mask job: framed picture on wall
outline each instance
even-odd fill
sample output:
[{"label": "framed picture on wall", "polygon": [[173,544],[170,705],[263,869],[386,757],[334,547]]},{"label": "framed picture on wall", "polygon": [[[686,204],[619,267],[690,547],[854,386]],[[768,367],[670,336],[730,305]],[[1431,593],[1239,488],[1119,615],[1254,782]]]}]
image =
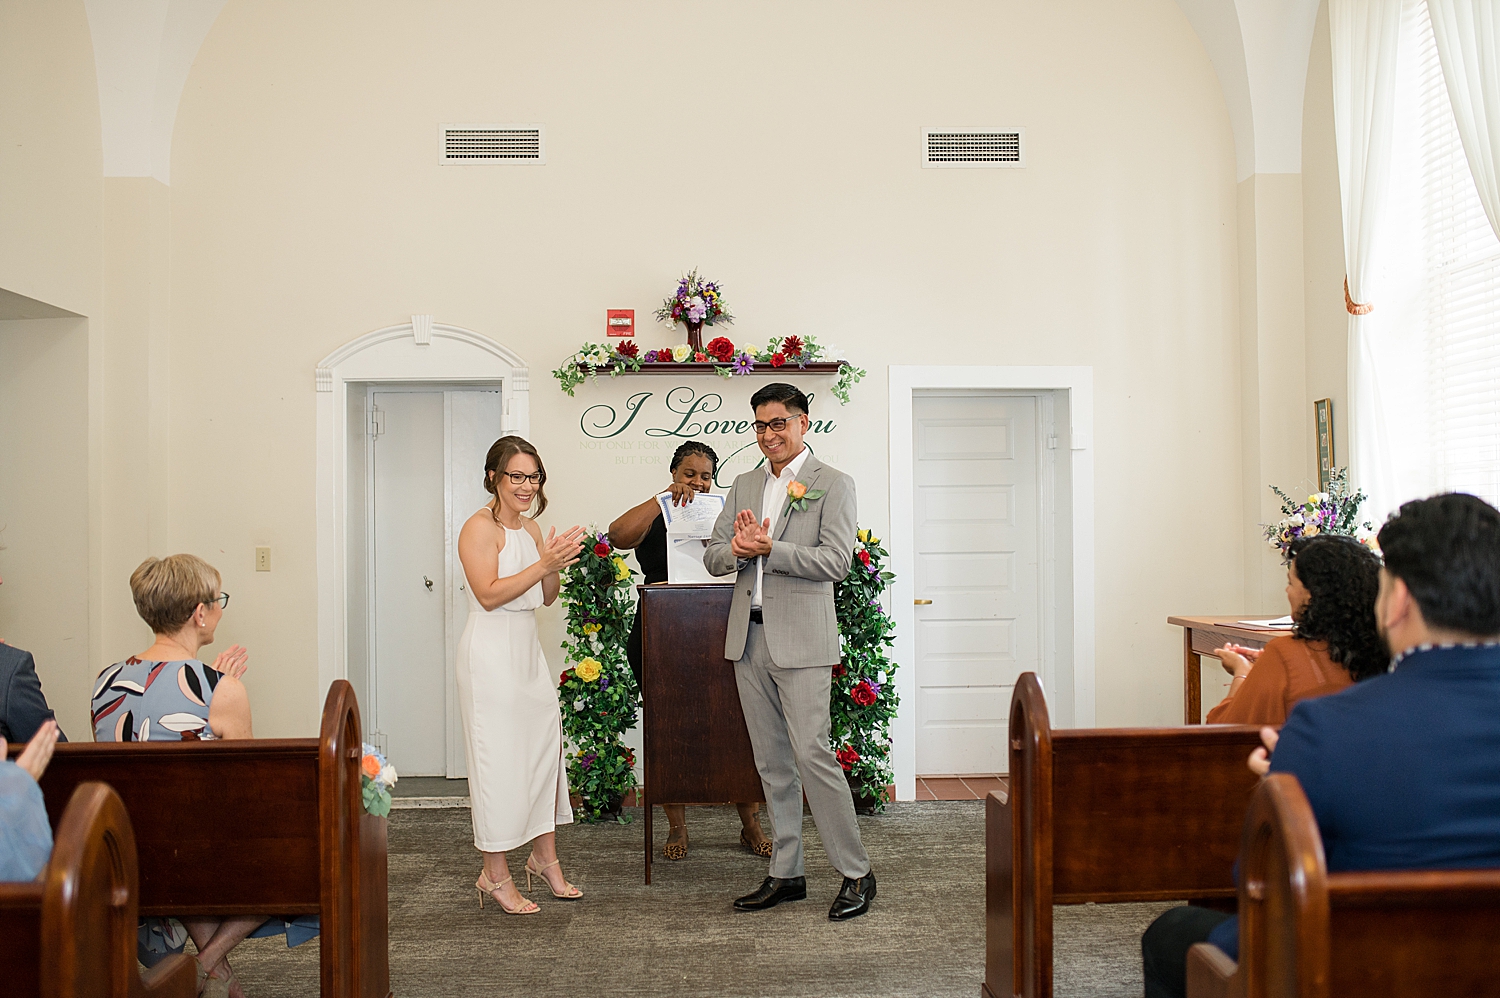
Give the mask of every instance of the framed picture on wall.
[{"label": "framed picture on wall", "polygon": [[1331,397],[1314,401],[1317,440],[1318,478],[1320,491],[1327,492],[1330,486],[1332,472],[1336,464],[1334,437],[1333,410]]}]

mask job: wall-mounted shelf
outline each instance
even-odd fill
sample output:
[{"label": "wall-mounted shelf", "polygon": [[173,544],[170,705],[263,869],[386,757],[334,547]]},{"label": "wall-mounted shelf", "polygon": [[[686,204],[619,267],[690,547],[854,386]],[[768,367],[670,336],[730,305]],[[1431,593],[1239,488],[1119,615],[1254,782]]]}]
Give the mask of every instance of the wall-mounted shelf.
[{"label": "wall-mounted shelf", "polygon": [[[687,362],[658,362],[644,363],[638,372],[625,368],[620,373],[626,376],[637,374],[716,374],[718,368],[732,366],[728,363],[691,361]],[[838,374],[847,361],[819,361],[800,366],[790,363],[777,367],[767,362],[756,362],[750,374]],[[594,370],[600,375],[613,375],[615,366],[611,364],[593,368],[579,363],[578,369],[586,374]]]}]

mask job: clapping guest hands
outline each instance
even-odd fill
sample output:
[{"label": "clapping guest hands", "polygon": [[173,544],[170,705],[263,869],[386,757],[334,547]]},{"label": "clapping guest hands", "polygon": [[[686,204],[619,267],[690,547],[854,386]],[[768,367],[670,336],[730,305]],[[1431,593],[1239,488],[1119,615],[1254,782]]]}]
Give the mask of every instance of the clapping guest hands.
[{"label": "clapping guest hands", "polygon": [[1255,749],[1248,759],[1249,768],[1258,775],[1265,776],[1269,773],[1271,762],[1271,756],[1274,751],[1279,740],[1279,732],[1273,727],[1262,727],[1260,734],[1264,747]]},{"label": "clapping guest hands", "polygon": [[1213,651],[1214,655],[1219,658],[1226,672],[1236,678],[1242,679],[1248,676],[1262,650],[1231,643],[1227,643],[1222,647]]},{"label": "clapping guest hands", "polygon": [[[52,757],[59,738],[59,729],[55,720],[48,720],[41,725],[15,762],[35,780],[39,781]],[[0,761],[7,757],[8,744],[4,738],[0,736]]]},{"label": "clapping guest hands", "polygon": [[248,651],[242,646],[234,645],[217,655],[212,667],[214,670],[226,676],[238,679],[244,675],[248,668]]}]

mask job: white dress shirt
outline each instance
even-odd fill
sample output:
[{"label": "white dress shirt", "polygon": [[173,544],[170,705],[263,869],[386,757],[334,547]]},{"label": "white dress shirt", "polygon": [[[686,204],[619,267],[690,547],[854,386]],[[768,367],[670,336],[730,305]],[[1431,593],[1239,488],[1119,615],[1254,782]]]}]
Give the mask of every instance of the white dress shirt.
[{"label": "white dress shirt", "polygon": [[[768,534],[774,535],[781,512],[787,501],[787,488],[798,476],[810,453],[805,445],[800,453],[785,466],[779,476],[773,475],[769,461],[765,467],[766,479],[762,502],[762,520],[769,519]],[[765,557],[757,557],[756,583],[752,599],[752,608],[760,608],[762,604],[762,587]]]}]

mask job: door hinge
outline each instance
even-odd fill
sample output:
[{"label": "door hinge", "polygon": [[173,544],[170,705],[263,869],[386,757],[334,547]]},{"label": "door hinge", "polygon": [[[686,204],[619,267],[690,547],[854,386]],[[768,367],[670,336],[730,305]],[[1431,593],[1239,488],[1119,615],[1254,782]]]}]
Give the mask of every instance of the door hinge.
[{"label": "door hinge", "polygon": [[372,407],[370,415],[370,421],[368,429],[370,436],[377,437],[384,433],[384,412],[378,409],[378,407]]}]

